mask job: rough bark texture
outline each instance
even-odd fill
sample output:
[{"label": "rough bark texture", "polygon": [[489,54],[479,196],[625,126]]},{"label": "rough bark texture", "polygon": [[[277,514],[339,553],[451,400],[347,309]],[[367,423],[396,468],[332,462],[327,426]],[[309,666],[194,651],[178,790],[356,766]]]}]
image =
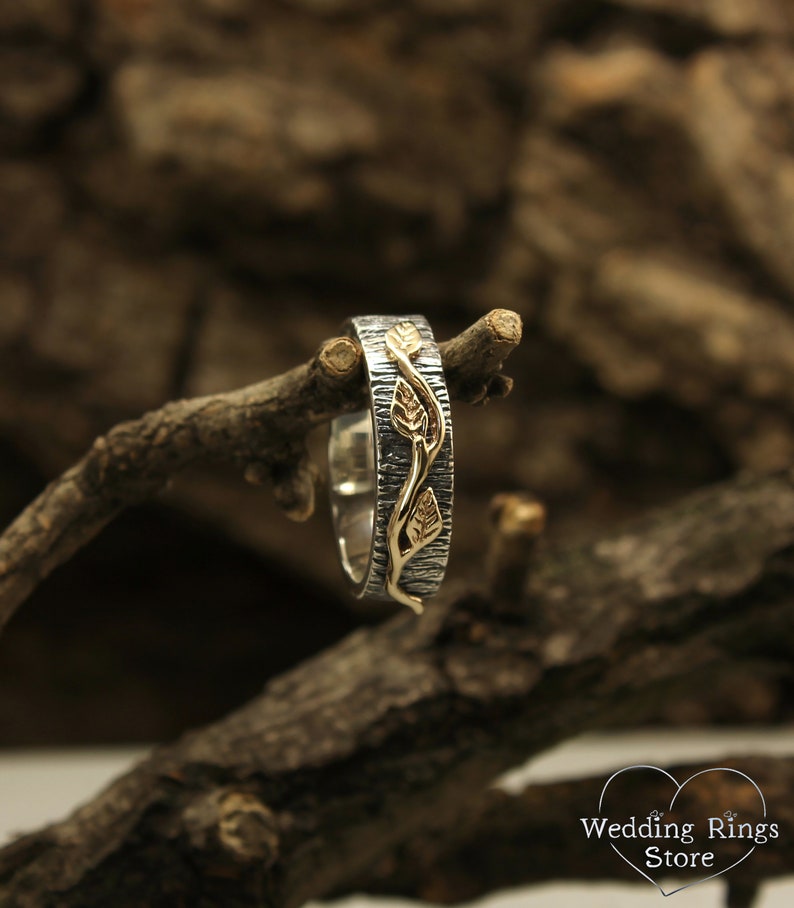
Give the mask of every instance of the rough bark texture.
[{"label": "rough bark texture", "polygon": [[[172,747],[81,817],[6,854],[8,892],[63,886],[76,906],[99,898],[120,874],[140,896],[158,864],[179,892],[241,900],[292,903],[303,895],[296,881],[314,853],[326,860],[317,887],[344,890],[334,866],[354,876],[354,854],[378,858],[421,824],[413,796],[445,814],[455,784],[480,783],[499,766],[585,726],[634,720],[768,722],[791,718],[790,479],[741,480],[614,536],[618,521],[745,471],[787,470],[794,458],[794,78],[794,14],[790,0],[423,0],[394,4],[363,0],[18,0],[0,5],[0,409],[0,516],[10,519],[114,425],[178,399],[228,393],[305,362],[351,313],[421,311],[441,337],[454,336],[487,310],[507,307],[524,317],[525,341],[510,370],[518,390],[501,406],[455,412],[457,495],[451,578],[490,577],[488,598],[450,594],[424,622],[363,631],[311,669],[345,675],[339,694],[321,688],[329,713],[305,720],[330,749],[294,775],[262,731],[293,682],[296,730],[312,708],[301,700],[303,669],[219,729],[242,729],[239,764],[206,732]],[[0,639],[0,743],[165,738],[223,714],[274,676],[368,620],[345,595],[326,517],[289,525],[269,492],[240,483],[239,469],[187,469],[146,509],[126,515],[37,592]],[[731,668],[681,697],[673,680],[711,658]],[[494,494],[524,489],[495,506],[496,535],[482,567],[486,513]],[[398,674],[392,689],[376,660],[385,639],[404,641],[387,664]],[[528,598],[516,607],[524,560],[537,560]],[[237,852],[267,853],[271,824],[280,843],[272,866]],[[382,714],[373,698],[380,691],[408,705]],[[258,769],[245,773],[248,740],[263,748]],[[190,755],[194,742],[220,761],[217,770]],[[332,708],[360,723],[330,729]],[[204,846],[213,857],[198,876],[192,859]],[[750,883],[731,892],[732,905],[748,904]],[[247,476],[267,476],[275,463],[265,457]],[[311,804],[312,787],[339,795]],[[477,383],[460,391],[470,401],[484,394]],[[493,696],[478,706],[478,683]]]},{"label": "rough bark texture", "polygon": [[522,598],[496,608],[487,591],[448,591],[419,619],[404,613],[376,628],[357,631],[340,644],[270,683],[261,696],[222,720],[161,749],[67,820],[6,847],[0,861],[0,898],[12,906],[241,905],[293,906],[345,887],[430,826],[440,831],[454,828],[468,801],[502,770],[572,734],[613,722],[618,714],[642,719],[657,697],[671,698],[725,670],[759,661],[790,674],[794,642],[791,578],[794,543],[794,479],[788,474],[734,482],[693,497],[590,545],[550,552],[533,564]]},{"label": "rough bark texture", "polygon": [[[788,0],[541,0],[422,0],[397,7],[357,0],[265,2],[246,0],[17,0],[0,14],[0,207],[10,215],[0,228],[0,510],[7,521],[112,425],[175,399],[237,389],[303,362],[352,312],[423,311],[442,337],[454,335],[485,310],[501,305],[521,312],[529,335],[513,372],[521,390],[506,407],[456,415],[458,498],[452,573],[464,573],[481,546],[477,525],[493,493],[528,488],[547,504],[552,537],[580,538],[742,467],[779,468],[794,450],[792,337],[791,62],[792,14]],[[181,475],[158,500],[180,518],[186,553],[216,533],[220,574],[230,573],[241,546],[252,552],[252,581],[285,603],[300,595],[314,613],[346,600],[325,520],[289,527],[269,501],[218,468]],[[41,684],[40,726],[19,707],[39,688],[41,654],[53,645],[41,619],[21,617],[8,650],[33,649],[4,678],[2,738],[45,740],[67,705],[43,694],[73,682],[89,691],[113,668],[85,661]],[[156,598],[168,577],[152,569],[170,542],[131,517],[83,558],[76,616],[103,611],[105,594],[95,581],[112,559],[124,571],[124,531],[137,541],[141,574]],[[186,572],[182,588],[210,624],[218,609]],[[758,694],[756,718],[776,716],[782,701],[772,688]],[[120,628],[92,622],[98,649],[119,647]],[[52,615],[63,596],[46,587],[30,614]],[[130,732],[144,738],[160,727],[141,713]],[[72,712],[76,738],[92,727]],[[701,709],[701,718],[721,713],[716,702]],[[196,675],[206,646],[194,646]],[[193,699],[213,698],[219,681]],[[156,610],[167,617],[172,595]]]},{"label": "rough bark texture", "polygon": [[[0,202],[14,214],[2,235],[2,432],[49,477],[60,471],[109,426],[174,398],[239,388],[301,361],[353,311],[426,311],[443,337],[495,305],[516,309],[529,321],[532,336],[518,374],[524,396],[505,411],[461,416],[463,508],[474,514],[500,486],[529,487],[556,506],[557,525],[577,532],[727,474],[733,466],[780,468],[792,456],[791,172],[791,11],[785,0],[685,3],[680,0],[416,2],[398,9],[371,2],[46,2],[22,0],[2,19]],[[260,519],[261,504],[218,473],[178,483],[167,499],[271,557],[287,559],[307,533],[320,553],[319,531],[283,532]],[[332,558],[319,558],[305,570],[330,588],[339,582]],[[455,538],[460,565],[477,549],[466,520]],[[487,464],[492,457],[501,464],[499,481]]]}]

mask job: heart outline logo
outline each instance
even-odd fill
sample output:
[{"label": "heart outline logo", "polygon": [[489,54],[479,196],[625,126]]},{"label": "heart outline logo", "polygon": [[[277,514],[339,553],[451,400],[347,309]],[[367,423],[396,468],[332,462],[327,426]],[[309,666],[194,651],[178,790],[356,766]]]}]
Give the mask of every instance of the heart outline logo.
[{"label": "heart outline logo", "polygon": [[[603,786],[598,806],[599,813],[601,813],[605,794],[611,782],[623,773],[639,769],[652,770],[660,773],[670,780],[676,788],[668,809],[672,810],[678,796],[688,783],[698,777],[711,772],[729,772],[742,777],[754,787],[760,797],[763,810],[763,818],[767,817],[767,808],[764,796],[756,782],[746,774],[739,770],[729,767],[715,767],[698,771],[679,784],[672,774],[659,767],[647,764],[636,764],[619,770],[612,774]],[[757,847],[756,843],[740,858],[727,867],[720,870],[706,877],[689,882],[668,892],[658,883],[624,855],[614,843],[610,842],[610,846],[625,862],[657,888],[664,897],[668,897],[691,887],[719,877],[747,859]]]}]

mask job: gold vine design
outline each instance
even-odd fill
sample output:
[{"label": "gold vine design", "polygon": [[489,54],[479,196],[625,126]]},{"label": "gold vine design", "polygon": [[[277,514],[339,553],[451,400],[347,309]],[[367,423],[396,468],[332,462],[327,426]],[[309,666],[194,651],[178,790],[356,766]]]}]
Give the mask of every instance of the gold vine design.
[{"label": "gold vine design", "polygon": [[445,438],[446,426],[441,406],[434,393],[412,362],[424,344],[414,322],[402,321],[386,331],[385,344],[390,358],[396,361],[401,374],[396,383],[390,409],[391,422],[395,429],[411,443],[412,457],[409,473],[402,487],[387,528],[388,564],[386,574],[385,590],[391,597],[420,614],[423,610],[422,599],[408,593],[399,586],[399,580],[406,564],[415,554],[438,537],[443,527],[442,517],[433,489],[429,486],[420,492]]}]

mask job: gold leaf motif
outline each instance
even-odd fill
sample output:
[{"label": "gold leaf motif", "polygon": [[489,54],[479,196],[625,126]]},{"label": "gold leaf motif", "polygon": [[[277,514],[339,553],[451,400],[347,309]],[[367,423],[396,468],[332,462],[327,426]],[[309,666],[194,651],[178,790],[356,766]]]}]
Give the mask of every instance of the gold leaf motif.
[{"label": "gold leaf motif", "polygon": [[422,598],[407,592],[398,584],[404,567],[417,552],[437,538],[443,529],[442,516],[433,490],[429,487],[419,494],[446,436],[444,413],[437,397],[411,360],[423,347],[422,337],[415,323],[407,320],[393,326],[385,332],[384,340],[387,356],[396,363],[401,376],[397,378],[390,409],[391,421],[396,430],[411,442],[411,465],[394,506],[386,531],[388,555],[384,589],[391,597],[420,613],[423,607]]},{"label": "gold leaf motif", "polygon": [[413,554],[437,538],[441,531],[443,525],[440,510],[432,488],[428,487],[419,497],[406,525],[406,533],[411,543],[411,550]]},{"label": "gold leaf motif", "polygon": [[412,321],[404,321],[396,324],[386,332],[385,341],[387,349],[393,353],[401,353],[410,358],[415,355],[421,350],[423,344],[420,332]]},{"label": "gold leaf motif", "polygon": [[411,439],[415,436],[424,436],[427,424],[427,412],[411,385],[402,378],[398,378],[396,383],[390,411],[392,424],[403,436]]}]

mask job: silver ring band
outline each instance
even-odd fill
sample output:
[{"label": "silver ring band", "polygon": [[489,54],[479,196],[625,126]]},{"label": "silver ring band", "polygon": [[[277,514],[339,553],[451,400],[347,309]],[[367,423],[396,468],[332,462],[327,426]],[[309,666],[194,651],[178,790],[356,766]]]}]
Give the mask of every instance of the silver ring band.
[{"label": "silver ring band", "polygon": [[331,424],[329,443],[329,468],[331,503],[335,534],[344,571],[357,597],[392,598],[420,612],[424,599],[437,593],[446,569],[450,542],[453,487],[453,459],[450,408],[440,354],[426,319],[419,315],[397,317],[376,315],[351,318],[342,329],[362,346],[370,394],[370,409],[336,418]]}]

